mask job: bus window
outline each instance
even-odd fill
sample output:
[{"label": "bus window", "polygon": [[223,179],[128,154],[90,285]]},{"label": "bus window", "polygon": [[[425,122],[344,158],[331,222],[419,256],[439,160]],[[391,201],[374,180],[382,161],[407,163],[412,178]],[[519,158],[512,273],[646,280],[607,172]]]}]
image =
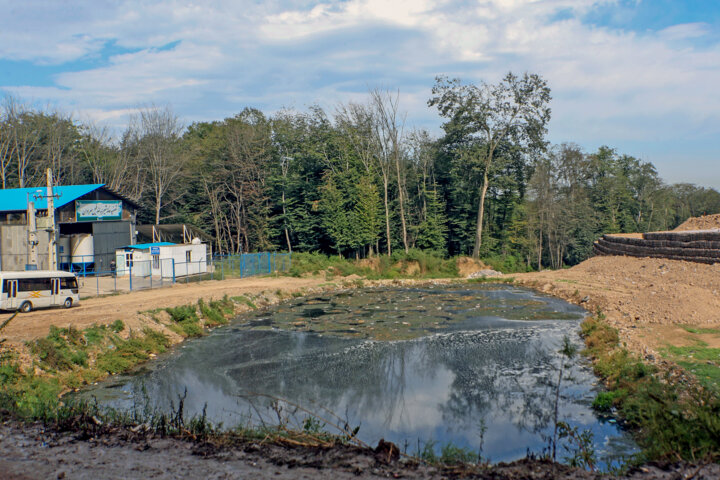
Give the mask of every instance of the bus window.
[{"label": "bus window", "polygon": [[78,288],[77,279],[74,277],[63,277],[59,280],[61,280],[61,289],[76,289]]},{"label": "bus window", "polygon": [[18,280],[18,291],[21,292],[51,290],[51,278],[22,278]]}]

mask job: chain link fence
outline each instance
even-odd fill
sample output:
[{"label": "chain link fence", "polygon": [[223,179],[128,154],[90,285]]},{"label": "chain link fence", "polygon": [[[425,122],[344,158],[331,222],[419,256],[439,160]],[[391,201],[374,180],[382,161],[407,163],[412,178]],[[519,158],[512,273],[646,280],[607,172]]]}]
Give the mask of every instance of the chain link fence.
[{"label": "chain link fence", "polygon": [[178,283],[188,283],[209,280],[222,280],[232,278],[242,278],[279,272],[288,272],[291,266],[291,253],[281,253],[263,252],[259,253],[228,255],[215,255],[204,260],[188,262],[178,262],[171,258],[151,260],[129,260],[120,265],[111,264],[106,266],[99,260],[89,256],[81,261],[74,257],[74,262],[59,260],[59,269],[77,273],[81,296],[95,296],[147,289],[161,288]]}]

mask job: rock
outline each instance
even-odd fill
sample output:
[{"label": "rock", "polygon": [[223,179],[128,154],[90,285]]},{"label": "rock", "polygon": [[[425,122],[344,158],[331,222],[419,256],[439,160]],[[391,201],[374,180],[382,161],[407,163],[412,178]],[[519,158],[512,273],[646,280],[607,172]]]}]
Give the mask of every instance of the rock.
[{"label": "rock", "polygon": [[580,302],[581,303],[585,303],[589,302],[590,298],[587,294],[586,296],[581,299]]},{"label": "rock", "polygon": [[472,273],[467,277],[468,279],[479,278],[492,277],[500,276],[504,275],[500,272],[490,269],[484,269]]},{"label": "rock", "polygon": [[385,441],[383,437],[378,443],[377,447],[374,450],[377,459],[382,462],[388,463],[399,458],[400,450],[394,443]]}]

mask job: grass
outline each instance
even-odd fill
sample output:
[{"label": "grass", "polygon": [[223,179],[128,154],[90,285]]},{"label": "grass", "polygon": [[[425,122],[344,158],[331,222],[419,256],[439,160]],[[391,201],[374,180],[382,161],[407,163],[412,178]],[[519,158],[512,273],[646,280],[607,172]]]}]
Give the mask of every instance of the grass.
[{"label": "grass", "polygon": [[599,394],[593,403],[596,409],[603,412],[615,410],[623,423],[635,432],[638,442],[643,449],[641,460],[670,459],[700,460],[717,461],[720,457],[720,398],[715,390],[681,380],[680,372],[675,371],[659,372],[655,367],[647,365],[619,345],[618,331],[606,324],[601,314],[583,321],[582,328],[588,354],[592,357],[595,371],[605,381],[608,391]]},{"label": "grass", "polygon": [[[4,349],[0,339],[0,411],[9,411],[24,418],[36,419],[55,408],[61,392],[81,387],[108,375],[126,372],[156,354],[164,352],[170,345],[170,340],[165,334],[146,328],[140,332],[132,332],[124,338],[119,335],[127,329],[124,322],[118,319],[107,325],[95,325],[82,330],[71,327],[65,328],[51,327],[47,336],[27,343],[32,359],[32,366],[26,370],[21,367],[13,353]],[[203,315],[205,325],[217,325],[227,323],[226,317],[234,314],[234,302],[226,296],[222,299],[205,302],[200,300],[197,305],[188,305],[166,309],[173,322],[168,327],[185,337],[201,336],[204,332],[197,311]]]},{"label": "grass", "polygon": [[[51,327],[48,336],[26,343],[33,357],[32,366],[26,370],[21,367],[13,353],[0,350],[0,410],[8,411],[21,418],[38,419],[59,407],[59,393],[94,382],[108,374],[123,372],[146,360],[153,354],[165,351],[171,342],[164,334],[146,328],[143,332],[132,333],[125,340],[117,334],[125,329],[123,321],[117,320],[109,325],[96,325],[81,331],[72,327],[66,328]],[[36,374],[36,369],[43,373]]]},{"label": "grass", "polygon": [[466,280],[467,283],[480,284],[490,283],[511,284],[516,280],[512,277],[503,278],[493,277],[480,277],[476,278],[471,278]]},{"label": "grass", "polygon": [[707,388],[720,392],[720,348],[714,348],[708,347],[706,343],[701,341],[696,341],[694,346],[669,346],[661,350],[661,355],[666,358],[676,363],[696,376],[701,383]]},{"label": "grass", "polygon": [[199,323],[199,318],[196,309],[194,305],[183,305],[185,306],[169,307],[165,309],[167,311],[174,323],[169,326],[170,329],[183,336],[188,337],[198,337],[203,335],[203,330]]},{"label": "grass", "polygon": [[720,336],[720,329],[706,328],[701,328],[688,325],[681,327],[690,333],[697,334],[705,334],[716,335]]},{"label": "grass", "polygon": [[239,296],[234,296],[229,299],[235,303],[247,305],[249,307],[253,310],[257,310],[257,305],[248,298],[247,297],[242,295],[237,295]]}]

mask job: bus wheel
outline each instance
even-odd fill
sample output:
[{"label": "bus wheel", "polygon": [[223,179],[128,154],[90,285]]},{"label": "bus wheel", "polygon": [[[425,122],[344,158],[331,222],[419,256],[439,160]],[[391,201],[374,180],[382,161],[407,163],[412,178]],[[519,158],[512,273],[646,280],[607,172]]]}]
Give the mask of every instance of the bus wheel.
[{"label": "bus wheel", "polygon": [[20,305],[19,310],[24,313],[28,313],[28,312],[32,311],[32,305],[29,301],[25,301]]},{"label": "bus wheel", "polygon": [[67,298],[64,302],[64,308],[71,308],[73,304],[73,302],[71,298]]}]

